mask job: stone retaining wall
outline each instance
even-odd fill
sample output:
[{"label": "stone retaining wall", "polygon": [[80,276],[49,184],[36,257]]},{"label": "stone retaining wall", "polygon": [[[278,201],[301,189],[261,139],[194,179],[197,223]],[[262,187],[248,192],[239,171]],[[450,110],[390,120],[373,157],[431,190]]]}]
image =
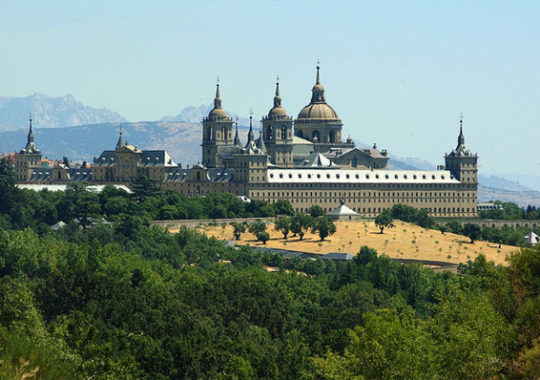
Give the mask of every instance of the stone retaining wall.
[{"label": "stone retaining wall", "polygon": [[164,228],[174,229],[179,228],[183,226],[194,228],[200,225],[207,225],[211,223],[216,223],[218,226],[224,223],[228,224],[236,222],[241,223],[245,222],[250,223],[258,221],[273,222],[275,218],[271,217],[265,217],[263,218],[243,218],[221,219],[199,219],[167,220],[155,220],[150,222],[151,225],[155,225],[160,226]]}]

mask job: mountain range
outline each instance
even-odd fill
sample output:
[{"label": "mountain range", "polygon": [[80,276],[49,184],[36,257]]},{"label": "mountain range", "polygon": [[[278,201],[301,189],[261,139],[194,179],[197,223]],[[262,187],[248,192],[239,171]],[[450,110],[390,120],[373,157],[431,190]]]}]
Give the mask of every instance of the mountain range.
[{"label": "mountain range", "polygon": [[0,131],[13,130],[24,128],[28,125],[28,119],[30,112],[33,116],[33,123],[35,127],[42,128],[72,126],[110,122],[122,122],[127,121],[117,113],[105,108],[99,109],[87,106],[77,100],[70,94],[60,97],[51,97],[38,93],[24,97],[8,97],[0,96]]},{"label": "mountain range", "polygon": [[[98,109],[87,106],[76,100],[70,95],[54,98],[39,94],[34,94],[27,97],[0,97],[0,151],[5,153],[19,150],[25,144],[27,131],[29,109],[34,114],[35,138],[37,144],[44,154],[53,160],[65,156],[74,161],[90,161],[105,149],[114,149],[121,128],[126,140],[142,149],[166,149],[178,163],[192,164],[200,161],[200,137],[202,133],[201,119],[211,110],[212,105],[191,106],[183,109],[176,115],[163,117],[161,121],[147,122],[126,122],[122,116],[107,109]],[[479,201],[487,201],[495,199],[515,202],[521,205],[533,204],[540,205],[540,189],[527,187],[517,182],[498,176],[486,176],[479,174]],[[390,157],[389,168],[405,170],[435,170],[436,166],[430,162],[414,157]],[[238,117],[240,137],[245,142],[250,119]],[[357,146],[366,147],[367,145],[357,142]]]}]

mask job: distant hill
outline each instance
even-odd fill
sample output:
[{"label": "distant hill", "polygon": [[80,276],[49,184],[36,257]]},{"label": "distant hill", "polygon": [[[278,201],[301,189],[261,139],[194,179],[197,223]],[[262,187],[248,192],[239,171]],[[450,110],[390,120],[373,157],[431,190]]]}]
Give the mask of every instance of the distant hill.
[{"label": "distant hill", "polygon": [[122,122],[126,120],[117,113],[105,108],[99,109],[88,106],[78,101],[70,94],[60,97],[51,97],[37,93],[26,97],[0,97],[0,131],[13,130],[24,128],[28,125],[28,118],[30,111],[33,116],[33,123],[35,127],[40,128],[60,127],[113,122]]},{"label": "distant hill", "polygon": [[490,188],[495,188],[510,191],[524,192],[531,191],[536,191],[529,187],[522,185],[517,182],[497,176],[493,175],[489,176],[490,177],[479,174],[479,183],[484,186]]},{"label": "distant hill", "polygon": [[418,158],[414,157],[390,157],[389,163],[389,167],[394,169],[409,170],[419,169],[424,170],[435,170],[437,166],[425,160]]},{"label": "distant hill", "polygon": [[517,204],[522,207],[530,205],[540,207],[540,192],[535,190],[523,191],[513,191],[496,188],[487,187],[482,185],[480,185],[478,189],[478,198],[479,202],[485,202],[495,200],[506,202],[513,202]]}]

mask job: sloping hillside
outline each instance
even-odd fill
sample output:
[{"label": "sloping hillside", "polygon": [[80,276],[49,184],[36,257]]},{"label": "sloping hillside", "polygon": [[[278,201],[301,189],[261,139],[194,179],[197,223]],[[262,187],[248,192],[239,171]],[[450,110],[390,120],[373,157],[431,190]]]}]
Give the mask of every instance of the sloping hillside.
[{"label": "sloping hillside", "polygon": [[[269,225],[267,229],[271,237],[266,246],[274,248],[284,248],[291,250],[324,254],[331,252],[344,252],[355,254],[359,251],[361,246],[367,245],[377,250],[379,254],[385,254],[390,257],[395,258],[442,261],[454,263],[465,263],[470,259],[472,260],[480,254],[484,254],[488,260],[493,261],[498,264],[506,264],[505,257],[520,248],[504,245],[499,249],[497,244],[480,241],[471,244],[467,237],[450,233],[443,234],[439,231],[427,229],[411,224],[395,220],[395,228],[385,230],[384,234],[380,234],[373,221],[358,221],[356,222],[337,222],[337,232],[321,243],[318,236],[310,233],[306,234],[302,242],[297,237],[284,240],[281,233],[273,230],[273,225]],[[233,226],[227,225],[224,231],[221,226],[214,227],[206,226],[199,229],[206,234],[221,239],[233,239]],[[254,236],[246,232],[241,238],[238,244],[263,245],[256,241]]]}]

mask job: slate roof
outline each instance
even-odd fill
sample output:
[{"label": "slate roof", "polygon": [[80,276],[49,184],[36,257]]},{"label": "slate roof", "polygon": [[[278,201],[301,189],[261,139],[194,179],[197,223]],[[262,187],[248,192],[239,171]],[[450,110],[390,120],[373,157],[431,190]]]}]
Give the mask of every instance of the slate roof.
[{"label": "slate roof", "polygon": [[384,151],[382,152],[377,149],[368,148],[364,149],[355,148],[343,149],[338,148],[336,149],[331,149],[330,151],[323,153],[325,157],[332,158],[337,158],[342,157],[354,151],[357,151],[364,155],[372,158],[381,159],[389,159],[388,155],[383,154]]},{"label": "slate roof", "polygon": [[[79,182],[90,182],[92,179],[92,175],[91,168],[66,168],[67,172],[70,178],[70,181]],[[32,173],[30,178],[28,182],[35,183],[42,183],[51,181],[53,179],[52,176],[53,168],[36,168]]]},{"label": "slate roof", "polygon": [[[167,152],[164,150],[149,150],[147,151],[142,151],[138,164],[139,167],[150,167],[157,166],[172,167],[176,167],[177,165]],[[104,167],[104,166],[111,167],[116,165],[115,150],[104,150],[100,156],[94,159],[93,163],[94,165]]]}]

